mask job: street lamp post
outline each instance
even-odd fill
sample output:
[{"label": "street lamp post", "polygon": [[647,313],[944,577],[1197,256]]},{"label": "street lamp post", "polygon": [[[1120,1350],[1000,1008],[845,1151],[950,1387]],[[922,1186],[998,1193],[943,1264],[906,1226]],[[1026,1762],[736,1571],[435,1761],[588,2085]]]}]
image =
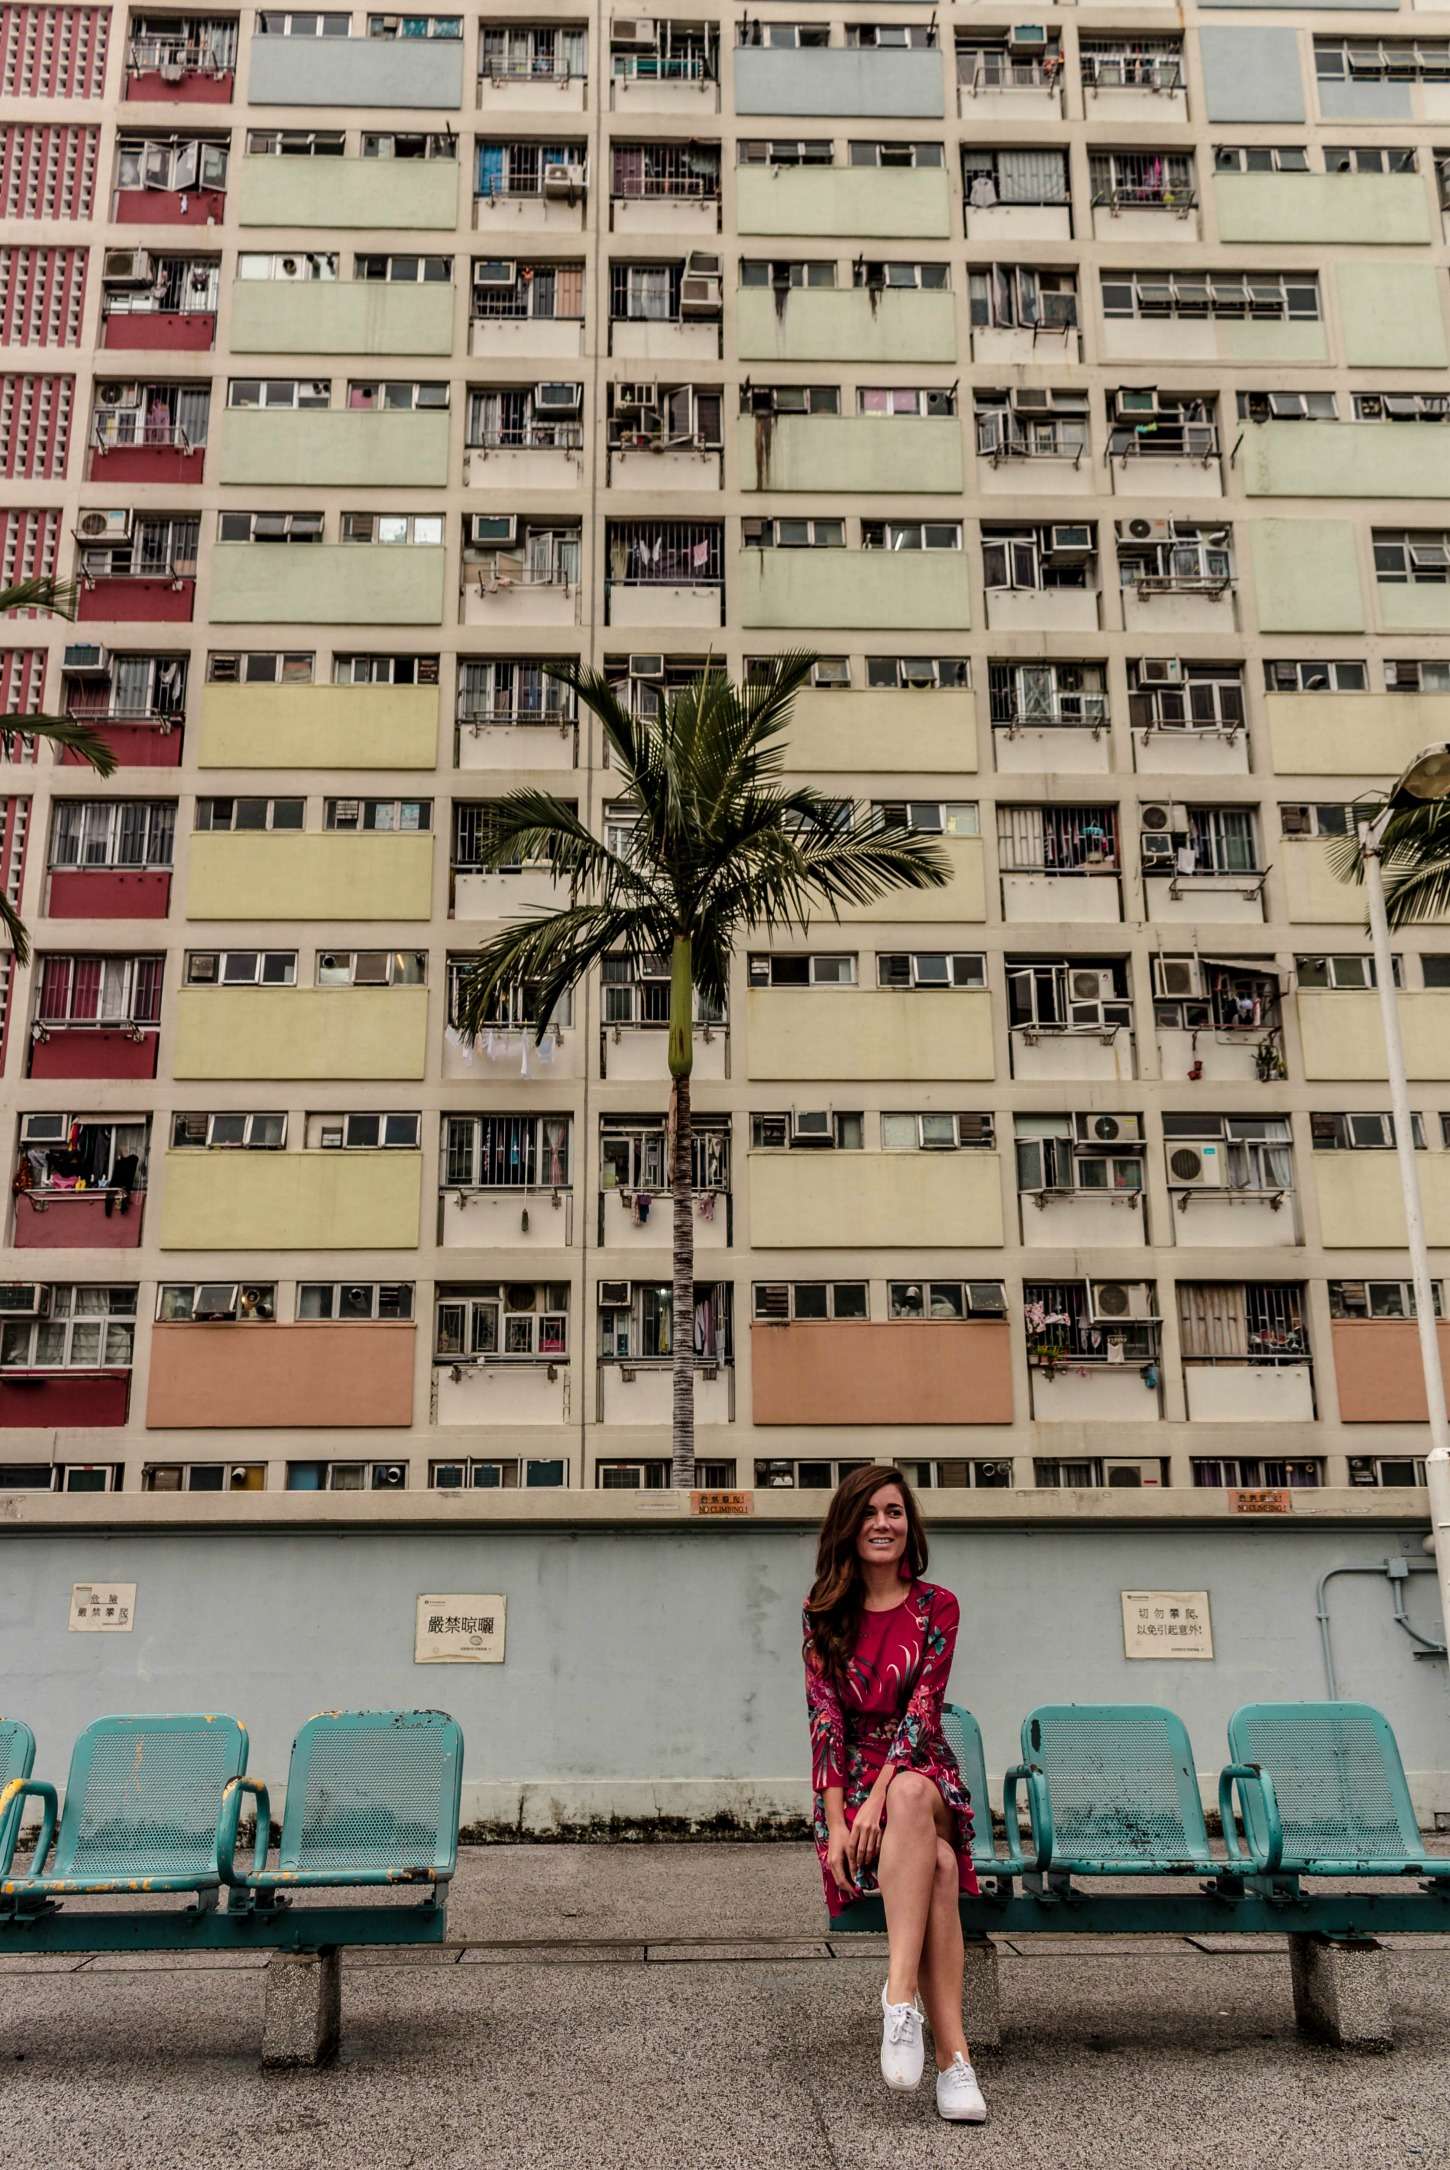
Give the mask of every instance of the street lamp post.
[{"label": "street lamp post", "polygon": [[1379,815],[1358,822],[1404,1215],[1430,1435],[1426,1472],[1431,1531],[1443,1621],[1450,1642],[1450,1428],[1419,1184],[1385,898],[1382,861],[1384,837],[1392,815],[1409,800],[1425,801],[1450,797],[1450,746],[1435,746],[1420,754],[1399,777]]}]

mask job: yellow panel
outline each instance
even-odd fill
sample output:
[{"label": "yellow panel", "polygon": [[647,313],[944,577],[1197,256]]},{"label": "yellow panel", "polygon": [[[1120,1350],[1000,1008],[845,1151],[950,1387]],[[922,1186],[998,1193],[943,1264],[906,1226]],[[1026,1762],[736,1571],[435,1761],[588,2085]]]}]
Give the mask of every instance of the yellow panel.
[{"label": "yellow panel", "polygon": [[247,920],[426,921],[431,915],[432,837],[413,834],[200,833],[190,837],[185,916],[193,920]]},{"label": "yellow panel", "polygon": [[[1392,1152],[1346,1151],[1314,1153],[1311,1162],[1318,1199],[1322,1242],[1326,1248],[1397,1249],[1407,1243],[1396,1158]],[[1432,1246],[1450,1246],[1450,1157],[1422,1153],[1416,1160],[1428,1239]]]},{"label": "yellow panel", "polygon": [[953,1153],[755,1153],[748,1159],[749,1240],[758,1247],[794,1249],[969,1248],[1000,1246],[1003,1240],[1000,1165],[996,1153],[964,1150]]},{"label": "yellow panel", "polygon": [[949,865],[950,873],[947,885],[936,889],[894,891],[868,906],[842,908],[842,922],[854,923],[866,920],[879,924],[911,925],[950,922],[984,922],[986,915],[983,846],[979,837],[934,839]]},{"label": "yellow panel", "polygon": [[173,1075],[180,1079],[337,1079],[423,1079],[426,1066],[428,992],[423,986],[389,988],[226,988],[182,990],[174,1012]]},{"label": "yellow panel", "polygon": [[978,769],[976,702],[971,691],[845,689],[837,691],[806,690],[796,697],[785,741],[790,767],[813,771],[863,772],[887,775],[972,773]]},{"label": "yellow panel", "polygon": [[[1386,1068],[1376,992],[1300,990],[1296,999],[1305,1075],[1312,1080],[1384,1080]],[[1412,991],[1398,995],[1398,1008],[1405,1048],[1407,1072],[1411,1079],[1441,1081],[1450,1076],[1450,992]]]},{"label": "yellow panel", "polygon": [[421,686],[247,685],[207,685],[202,691],[198,760],[201,767],[278,769],[434,769],[437,756],[439,689]]},{"label": "yellow panel", "polygon": [[887,991],[869,987],[852,989],[800,988],[750,991],[746,999],[746,1075],[753,1080],[915,1081],[932,1079],[989,1080],[995,1075],[991,1002],[985,990]]},{"label": "yellow panel", "polygon": [[1450,740],[1450,695],[1378,694],[1269,694],[1264,698],[1275,770],[1281,775],[1355,776],[1378,780],[1396,774],[1428,744]]},{"label": "yellow panel", "polygon": [[218,1252],[413,1249],[419,1242],[422,1158],[418,1151],[327,1151],[272,1153],[248,1150],[168,1152],[162,1159],[159,1240],[162,1249]]}]

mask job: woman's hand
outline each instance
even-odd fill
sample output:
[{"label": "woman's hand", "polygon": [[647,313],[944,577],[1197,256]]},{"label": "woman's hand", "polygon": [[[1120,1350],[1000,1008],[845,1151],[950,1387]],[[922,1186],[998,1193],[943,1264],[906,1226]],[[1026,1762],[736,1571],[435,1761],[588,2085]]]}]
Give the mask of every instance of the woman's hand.
[{"label": "woman's hand", "polygon": [[845,1899],[852,1900],[859,1896],[859,1890],[855,1882],[850,1861],[850,1834],[843,1823],[829,1830],[827,1857],[829,1869],[838,1890]]},{"label": "woman's hand", "polygon": [[873,1864],[880,1852],[886,1789],[877,1783],[858,1810],[850,1830],[848,1852],[852,1873]]}]

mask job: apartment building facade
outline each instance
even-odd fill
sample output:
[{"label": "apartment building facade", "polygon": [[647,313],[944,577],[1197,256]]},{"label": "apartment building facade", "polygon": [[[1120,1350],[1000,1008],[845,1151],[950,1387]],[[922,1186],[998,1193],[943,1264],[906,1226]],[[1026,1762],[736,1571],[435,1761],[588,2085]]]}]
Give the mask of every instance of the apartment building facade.
[{"label": "apartment building facade", "polygon": [[[666,970],[613,961],[546,1021],[521,1002],[470,1042],[452,1024],[457,972],[489,928],[554,896],[546,867],[485,868],[491,801],[521,781],[559,791],[603,832],[630,819],[598,733],[547,672],[564,657],[604,668],[641,711],[712,659],[735,675],[798,647],[820,657],[788,740],[791,771],[941,838],[951,884],[742,950],[725,1013],[698,1019],[695,1357],[700,1486],[804,1492],[873,1457],[951,1494],[1149,1491],[1167,1518],[1229,1493],[1375,1495],[1388,1521],[1422,1514],[1425,1429],[1372,972],[1359,901],[1328,865],[1352,801],[1450,729],[1450,33],[1422,11],[1078,5],[1020,24],[1009,7],[827,1],[639,19],[563,1],[462,15],[15,5],[1,11],[3,574],[75,577],[76,621],[15,614],[0,631],[6,709],[91,716],[119,757],[112,779],[11,741],[0,854],[35,955],[3,976],[4,1113],[14,1170],[0,1315],[0,1491],[464,1493],[657,1490],[669,1474],[670,1267],[664,1155]],[[1430,1240],[1450,1272],[1450,923],[1397,938]]]}]

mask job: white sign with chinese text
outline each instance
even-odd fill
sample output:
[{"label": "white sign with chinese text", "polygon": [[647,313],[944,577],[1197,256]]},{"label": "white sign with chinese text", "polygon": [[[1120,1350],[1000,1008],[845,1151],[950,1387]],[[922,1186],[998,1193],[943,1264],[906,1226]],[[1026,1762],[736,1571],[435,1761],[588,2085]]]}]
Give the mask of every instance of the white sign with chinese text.
[{"label": "white sign with chinese text", "polygon": [[501,1595],[450,1595],[420,1595],[417,1600],[415,1635],[415,1663],[504,1663],[506,1599]]},{"label": "white sign with chinese text", "polygon": [[1125,1659],[1211,1660],[1213,1656],[1209,1595],[1207,1591],[1123,1591],[1122,1600]]},{"label": "white sign with chinese text", "polygon": [[137,1584],[80,1584],[72,1586],[68,1626],[70,1632],[131,1632],[134,1625]]}]

